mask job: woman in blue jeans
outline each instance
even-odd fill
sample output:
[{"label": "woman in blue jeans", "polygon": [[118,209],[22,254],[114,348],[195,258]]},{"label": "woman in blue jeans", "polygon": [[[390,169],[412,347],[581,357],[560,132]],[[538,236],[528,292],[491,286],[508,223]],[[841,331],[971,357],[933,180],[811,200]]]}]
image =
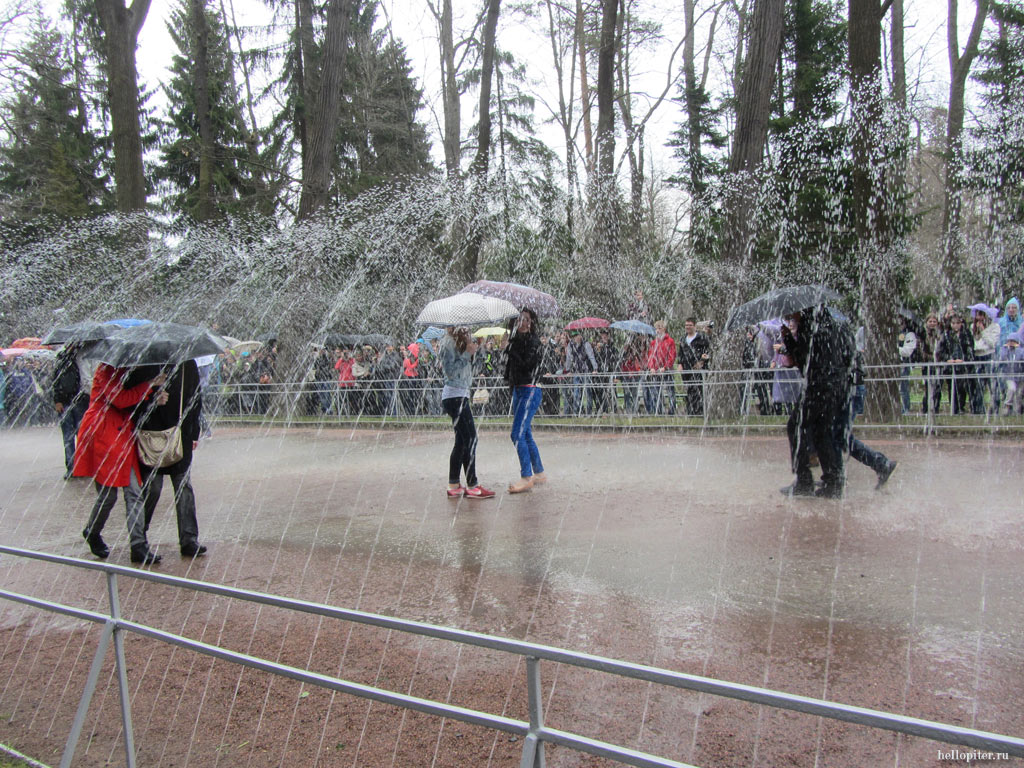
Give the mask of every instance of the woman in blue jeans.
[{"label": "woman in blue jeans", "polygon": [[520,480],[509,485],[509,493],[521,493],[547,481],[537,446],[532,436],[532,420],[541,402],[542,391],[537,382],[541,351],[536,314],[531,308],[524,308],[520,315],[506,352],[507,360],[505,376],[512,390],[512,408],[513,418],[511,438],[516,447],[520,463]]},{"label": "woman in blue jeans", "polygon": [[[470,405],[470,389],[472,381],[472,359],[478,347],[466,327],[448,328],[448,333],[440,342],[438,354],[444,375],[444,386],[441,394],[443,410],[451,418],[455,434],[455,443],[449,459],[449,481],[447,492],[449,498],[461,497],[482,499],[494,497],[494,492],[479,485],[476,472],[475,455],[477,444],[477,434]],[[466,479],[466,486],[461,486],[460,477],[464,470]]]}]

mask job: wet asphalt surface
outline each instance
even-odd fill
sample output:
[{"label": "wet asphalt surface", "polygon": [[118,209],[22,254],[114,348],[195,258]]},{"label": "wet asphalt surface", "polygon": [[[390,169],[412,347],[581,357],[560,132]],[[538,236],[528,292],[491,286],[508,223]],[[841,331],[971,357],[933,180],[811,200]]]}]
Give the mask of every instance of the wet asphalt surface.
[{"label": "wet asphalt surface", "polygon": [[[168,484],[149,536],[164,557],[161,572],[540,643],[1021,737],[1024,733],[1024,543],[1020,440],[940,438],[868,441],[901,464],[882,492],[869,469],[851,464],[845,500],[784,499],[776,489],[790,481],[783,436],[716,437],[539,431],[537,439],[551,482],[513,497],[502,490],[519,472],[507,433],[482,430],[477,460],[481,483],[500,492],[494,500],[449,500],[445,495],[449,431],[224,428],[197,451],[193,479],[206,558],[180,559]],[[129,638],[130,677],[136,688],[136,740],[152,765],[517,765],[521,744],[479,729],[300,689]],[[548,664],[542,671],[548,724],[698,765],[945,765],[952,746]],[[494,654],[376,630],[356,629],[135,583],[122,586],[125,616],[208,642],[367,683],[524,718],[523,665]],[[55,765],[64,739],[96,641],[96,629],[8,604],[0,606],[0,739]],[[89,559],[80,534],[94,495],[87,480],[61,481],[62,453],[56,427],[0,432],[0,539],[6,544]],[[105,607],[105,588],[98,577],[2,559],[0,581],[5,588],[97,610]],[[107,674],[80,765],[119,763],[118,733],[101,715],[116,710],[116,688]],[[106,530],[112,563],[129,564],[120,502]],[[610,765],[563,749],[548,749],[549,765]]]}]

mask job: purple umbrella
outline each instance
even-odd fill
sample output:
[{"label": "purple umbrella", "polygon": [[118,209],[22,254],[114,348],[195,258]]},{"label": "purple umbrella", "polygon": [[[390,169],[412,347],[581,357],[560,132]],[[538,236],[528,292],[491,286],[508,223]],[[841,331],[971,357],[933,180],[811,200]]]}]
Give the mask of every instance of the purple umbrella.
[{"label": "purple umbrella", "polygon": [[540,318],[555,317],[559,315],[559,307],[556,299],[551,295],[542,291],[515,283],[480,280],[464,287],[459,293],[475,293],[480,295],[503,299],[512,303],[518,308],[528,307],[534,310]]},{"label": "purple umbrella", "polygon": [[990,306],[984,303],[977,303],[968,307],[969,310],[979,312],[983,312],[989,316],[990,320],[994,321],[997,319],[999,312],[998,308]]}]

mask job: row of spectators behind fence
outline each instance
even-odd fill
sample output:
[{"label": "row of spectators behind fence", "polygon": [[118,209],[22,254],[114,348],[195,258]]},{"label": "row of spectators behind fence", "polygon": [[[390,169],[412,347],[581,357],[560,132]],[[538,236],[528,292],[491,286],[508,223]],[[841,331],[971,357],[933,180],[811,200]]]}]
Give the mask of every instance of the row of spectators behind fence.
[{"label": "row of spectators behind fence", "polygon": [[[703,416],[711,387],[729,387],[742,415],[784,415],[799,398],[801,379],[782,341],[781,321],[769,321],[747,328],[741,359],[721,367],[712,357],[713,327],[689,317],[676,340],[664,322],[655,322],[655,336],[615,332],[606,328],[578,331],[555,330],[542,335],[541,383],[544,389],[541,413],[548,416],[599,417],[615,413],[657,416]],[[298,366],[279,374],[280,351],[275,340],[247,350],[230,349],[215,358],[200,361],[207,416],[260,416],[282,412],[299,416],[354,417],[440,416],[441,375],[432,342],[422,338],[401,345],[379,335],[376,344],[311,345]],[[899,379],[904,412],[1021,414],[1024,367],[1020,304],[1014,297],[1003,308],[959,312],[951,306],[920,321],[908,312],[900,317],[899,353],[901,365],[863,370],[863,331],[858,332],[858,360],[854,375],[855,406],[862,404],[867,385],[878,379]],[[56,353],[41,351],[0,360],[0,419],[8,425],[32,425],[55,422],[51,382]],[[503,377],[506,333],[486,336],[474,360],[473,402],[481,415],[506,415],[511,402]],[[711,378],[707,374],[712,369],[730,374]]]}]

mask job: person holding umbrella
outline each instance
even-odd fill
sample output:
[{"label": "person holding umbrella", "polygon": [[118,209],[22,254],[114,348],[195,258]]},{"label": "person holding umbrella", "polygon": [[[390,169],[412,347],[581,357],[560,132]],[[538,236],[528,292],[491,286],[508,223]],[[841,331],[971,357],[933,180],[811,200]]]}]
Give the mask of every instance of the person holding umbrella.
[{"label": "person holding umbrella", "polygon": [[[478,440],[470,402],[470,390],[473,374],[473,357],[479,347],[466,326],[448,327],[447,334],[442,338],[438,353],[444,376],[444,385],[441,396],[442,408],[451,419],[455,433],[455,441],[449,460],[449,481],[447,492],[449,498],[465,497],[479,499],[493,498],[496,493],[479,485],[476,473],[475,454]],[[462,486],[460,480],[463,470],[466,477],[466,486]]]},{"label": "person holding umbrella", "polygon": [[[73,468],[73,476],[94,478],[98,495],[83,533],[93,555],[105,559],[110,553],[100,533],[116,500],[118,487],[123,489],[132,563],[147,565],[159,563],[162,557],[150,550],[146,536],[140,464],[138,460],[133,427],[130,418],[131,409],[166,383],[166,375],[160,374],[131,388],[124,386],[130,370],[103,363],[98,366],[93,381],[90,404],[83,417],[79,430]],[[161,406],[168,401],[167,392],[159,391],[153,400]]]},{"label": "person holding umbrella", "polygon": [[513,418],[511,438],[516,447],[521,469],[520,481],[509,485],[509,493],[521,493],[547,481],[538,449],[532,434],[532,420],[542,400],[542,391],[538,384],[538,370],[542,355],[536,314],[530,307],[523,307],[507,349],[505,377],[512,391],[512,406]]},{"label": "person holding umbrella", "polygon": [[[147,532],[162,492],[164,476],[170,476],[173,488],[180,552],[182,557],[193,558],[205,554],[208,547],[199,544],[195,494],[191,482],[191,466],[194,450],[198,446],[201,430],[200,418],[202,405],[199,370],[195,360],[187,360],[173,370],[166,384],[157,396],[151,395],[134,409],[133,418],[137,429],[162,431],[180,424],[182,451],[182,458],[171,465],[160,467],[151,467],[140,461],[144,497],[145,525]],[[133,371],[126,382],[129,386],[161,372],[159,368],[152,366],[141,366]]]}]

